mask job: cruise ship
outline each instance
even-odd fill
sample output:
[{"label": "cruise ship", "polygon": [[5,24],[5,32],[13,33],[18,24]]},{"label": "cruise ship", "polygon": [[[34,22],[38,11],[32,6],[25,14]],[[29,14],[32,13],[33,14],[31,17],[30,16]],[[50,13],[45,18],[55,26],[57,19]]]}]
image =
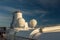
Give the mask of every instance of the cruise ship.
[{"label": "cruise ship", "polygon": [[[44,27],[43,29],[42,27],[37,27],[37,24],[38,23],[36,19],[32,19],[32,20],[30,20],[30,22],[28,22],[24,19],[21,11],[16,11],[16,12],[13,12],[13,17],[12,17],[12,21],[10,27],[2,27],[0,28],[0,36],[1,36],[0,40],[41,40],[41,38],[44,39],[44,38],[47,38],[47,36],[44,37],[41,37],[42,34],[44,34],[44,33],[56,33],[56,32],[60,32],[60,25],[57,25],[58,26]],[[40,37],[41,37],[41,38]],[[46,39],[45,39],[46,40]],[[48,39],[47,39],[48,40]]]}]

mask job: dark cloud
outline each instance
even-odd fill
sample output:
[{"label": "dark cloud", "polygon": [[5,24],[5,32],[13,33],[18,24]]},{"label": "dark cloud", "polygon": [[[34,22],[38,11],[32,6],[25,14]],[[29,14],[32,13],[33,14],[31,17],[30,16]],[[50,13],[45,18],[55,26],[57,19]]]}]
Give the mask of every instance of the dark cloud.
[{"label": "dark cloud", "polygon": [[[16,10],[21,10],[25,19],[26,19],[27,21],[33,18],[36,18],[37,19],[40,25],[41,23],[44,23],[44,24],[55,24],[56,23],[57,24],[57,23],[60,23],[60,22],[55,22],[55,21],[59,21],[60,20],[60,0],[0,0],[0,12],[2,12],[4,15],[9,15],[10,16],[10,14],[8,14],[8,13],[12,13],[13,11],[16,11]],[[26,18],[27,16],[28,18]],[[5,14],[5,13],[7,13]],[[1,13],[0,13],[1,14]]]}]

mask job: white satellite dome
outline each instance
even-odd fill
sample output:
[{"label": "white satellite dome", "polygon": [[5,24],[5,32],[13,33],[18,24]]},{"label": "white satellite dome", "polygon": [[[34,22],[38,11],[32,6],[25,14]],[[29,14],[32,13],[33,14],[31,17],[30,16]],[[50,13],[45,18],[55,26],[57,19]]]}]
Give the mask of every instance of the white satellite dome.
[{"label": "white satellite dome", "polygon": [[33,28],[37,25],[37,21],[34,19],[33,18],[30,22],[30,26],[34,27]]},{"label": "white satellite dome", "polygon": [[19,20],[19,26],[21,27],[25,26],[25,22],[24,18],[19,18],[18,22]]}]

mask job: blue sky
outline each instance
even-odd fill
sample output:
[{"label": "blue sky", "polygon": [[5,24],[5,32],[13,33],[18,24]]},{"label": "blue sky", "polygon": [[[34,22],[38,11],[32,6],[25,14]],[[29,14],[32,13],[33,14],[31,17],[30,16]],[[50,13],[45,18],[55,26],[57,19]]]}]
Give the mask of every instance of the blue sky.
[{"label": "blue sky", "polygon": [[34,18],[38,21],[38,25],[45,25],[43,26],[48,25],[53,25],[60,24],[60,0],[0,0],[0,26],[10,26],[11,21],[12,17],[12,12],[16,11],[17,10],[21,10],[23,14],[24,19],[27,19],[25,20],[29,22],[29,21]]}]

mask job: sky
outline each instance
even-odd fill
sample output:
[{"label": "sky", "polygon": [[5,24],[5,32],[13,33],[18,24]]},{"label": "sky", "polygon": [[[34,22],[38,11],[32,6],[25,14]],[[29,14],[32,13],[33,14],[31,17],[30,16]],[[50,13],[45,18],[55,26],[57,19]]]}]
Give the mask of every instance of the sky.
[{"label": "sky", "polygon": [[9,27],[12,19],[12,14],[14,11],[21,10],[23,14],[24,20],[25,18],[28,23],[31,19],[36,19],[38,23],[39,26],[45,25],[43,26],[48,25],[56,25],[60,24],[60,0],[0,0],[0,26],[3,26],[1,27],[5,26]]}]

